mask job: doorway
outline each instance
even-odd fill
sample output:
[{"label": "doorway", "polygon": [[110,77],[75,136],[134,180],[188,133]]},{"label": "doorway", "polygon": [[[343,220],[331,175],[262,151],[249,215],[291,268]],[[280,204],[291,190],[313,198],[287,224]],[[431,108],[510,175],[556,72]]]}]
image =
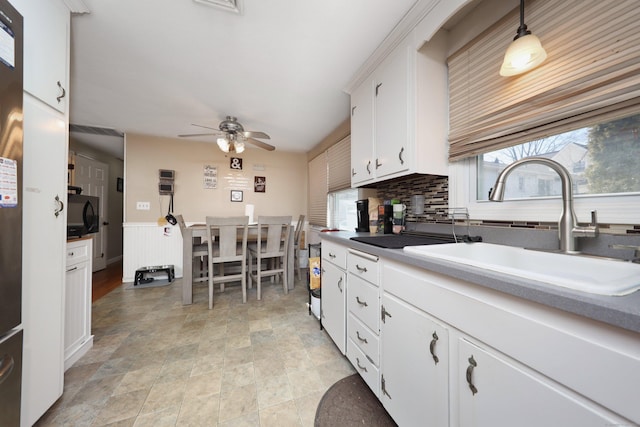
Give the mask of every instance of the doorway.
[{"label": "doorway", "polygon": [[107,239],[108,223],[107,219],[108,205],[108,184],[109,168],[107,164],[95,160],[79,154],[75,156],[74,185],[83,188],[82,194],[99,197],[99,212],[100,220],[99,231],[93,234],[93,272],[106,269]]}]

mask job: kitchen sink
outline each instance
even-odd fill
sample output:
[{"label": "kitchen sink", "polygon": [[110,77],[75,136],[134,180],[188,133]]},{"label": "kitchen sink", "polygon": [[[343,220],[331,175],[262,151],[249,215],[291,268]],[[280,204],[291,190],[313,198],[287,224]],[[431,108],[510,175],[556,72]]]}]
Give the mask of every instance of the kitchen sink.
[{"label": "kitchen sink", "polygon": [[631,293],[640,288],[640,264],[595,257],[547,252],[487,243],[454,243],[431,246],[411,246],[403,249],[406,253],[428,258],[440,259],[477,267],[502,273],[588,293],[611,296],[619,296]]}]

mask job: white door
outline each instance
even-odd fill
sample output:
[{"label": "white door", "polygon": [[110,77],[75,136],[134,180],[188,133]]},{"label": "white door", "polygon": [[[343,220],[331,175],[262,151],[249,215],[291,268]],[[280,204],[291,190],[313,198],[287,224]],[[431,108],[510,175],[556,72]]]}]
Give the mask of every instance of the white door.
[{"label": "white door", "polygon": [[83,188],[82,194],[99,197],[99,211],[100,221],[99,232],[93,235],[93,271],[101,270],[106,268],[106,239],[108,223],[107,219],[108,205],[108,165],[98,161],[78,155],[75,158],[75,170],[74,185]]},{"label": "white door", "polygon": [[67,127],[64,116],[28,94],[24,94],[24,108],[23,249],[22,323],[24,331],[22,401],[22,425],[31,426],[56,401],[63,391],[63,370],[64,274],[66,239],[66,211],[61,209],[67,200],[66,166],[67,162]]}]

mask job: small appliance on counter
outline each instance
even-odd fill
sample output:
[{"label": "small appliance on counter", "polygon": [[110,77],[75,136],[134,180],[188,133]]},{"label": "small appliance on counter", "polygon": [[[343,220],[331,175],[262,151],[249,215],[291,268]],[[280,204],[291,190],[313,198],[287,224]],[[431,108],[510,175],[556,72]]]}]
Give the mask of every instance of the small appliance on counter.
[{"label": "small appliance on counter", "polygon": [[357,225],[356,232],[369,232],[369,203],[368,199],[356,200],[357,221]]},{"label": "small appliance on counter", "polygon": [[378,223],[379,221],[378,229],[384,234],[391,234],[393,231],[393,205],[378,205]]}]

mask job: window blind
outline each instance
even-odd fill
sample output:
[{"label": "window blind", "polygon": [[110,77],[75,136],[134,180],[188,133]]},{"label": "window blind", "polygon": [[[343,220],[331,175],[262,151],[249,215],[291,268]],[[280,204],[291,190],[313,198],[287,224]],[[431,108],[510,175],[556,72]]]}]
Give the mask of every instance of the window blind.
[{"label": "window blind", "polygon": [[337,191],[346,189],[351,187],[350,138],[350,136],[348,136],[327,149],[328,188],[329,192]]},{"label": "window blind", "polygon": [[598,121],[615,119],[640,111],[640,33],[637,29],[640,12],[637,0],[534,0],[525,4],[525,22],[534,34],[539,37],[548,55],[546,61],[539,67],[525,74],[506,78],[498,75],[503,56],[519,25],[519,9],[517,8],[448,58],[450,95],[450,160],[457,160],[593,124]]},{"label": "window blind", "polygon": [[308,169],[309,213],[308,218],[309,224],[314,225],[327,226],[327,196],[328,192],[327,169],[327,152],[325,151],[310,161],[309,160]]}]

